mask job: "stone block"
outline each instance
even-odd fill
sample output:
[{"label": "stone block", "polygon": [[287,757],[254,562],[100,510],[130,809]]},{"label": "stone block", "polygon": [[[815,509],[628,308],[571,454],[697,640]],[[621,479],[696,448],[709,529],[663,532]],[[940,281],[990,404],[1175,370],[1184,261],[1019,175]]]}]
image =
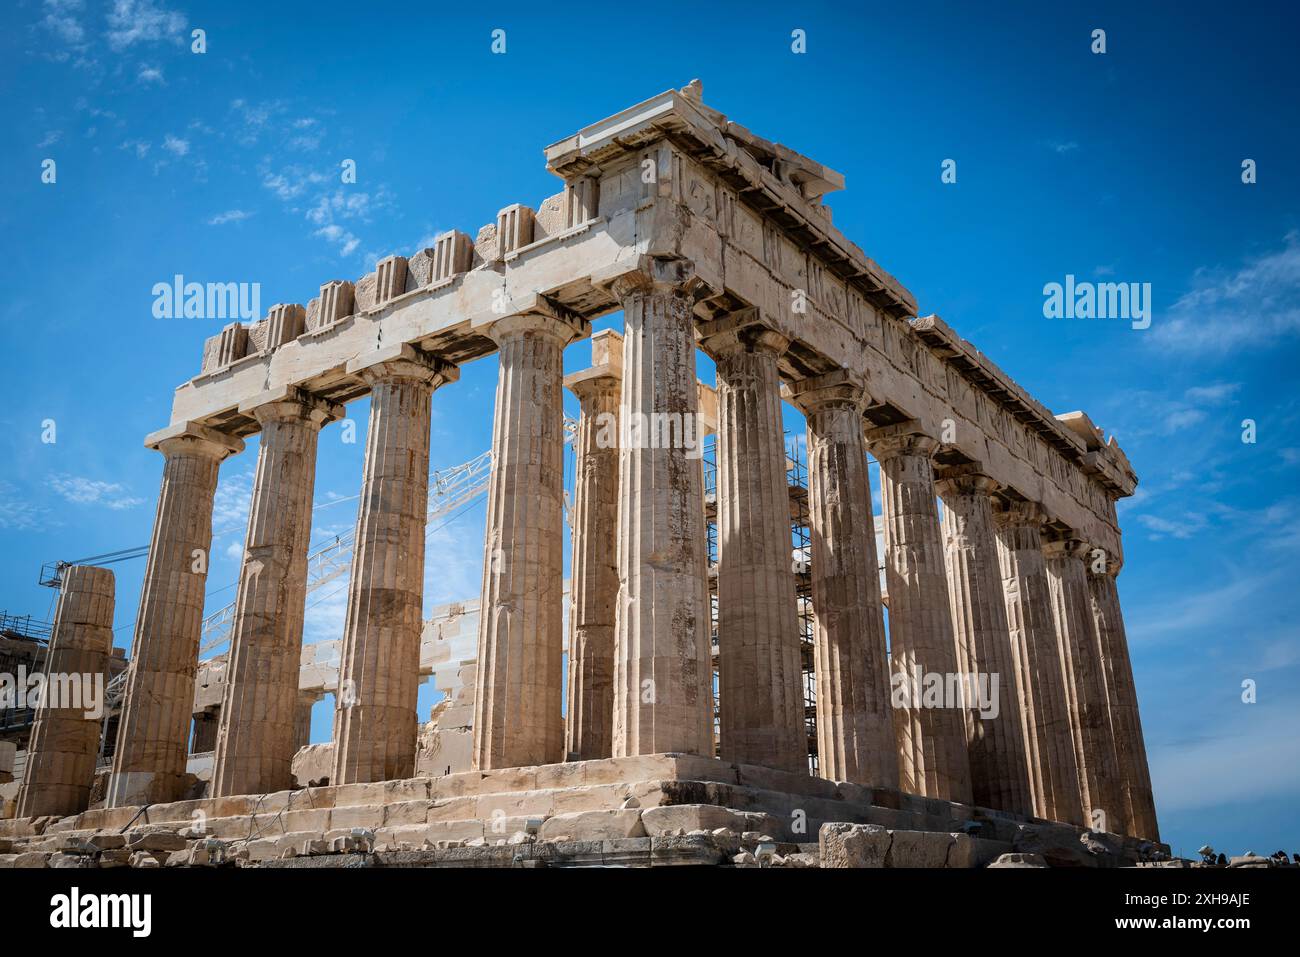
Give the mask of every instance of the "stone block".
[{"label": "stone block", "polygon": [[947,868],[977,868],[985,866],[1004,854],[1011,852],[1012,846],[1010,842],[985,839],[962,833],[953,834],[953,843],[949,850],[946,864]]},{"label": "stone block", "polygon": [[943,868],[947,865],[948,853],[953,844],[955,835],[943,832],[897,830],[892,832],[892,840],[885,866],[891,868]]},{"label": "stone block", "polygon": [[819,851],[822,868],[885,868],[892,840],[890,832],[880,826],[842,823],[826,823],[819,829]]},{"label": "stone block", "polygon": [[642,811],[635,809],[620,810],[586,811],[554,815],[545,821],[538,836],[542,841],[601,841],[643,837],[647,832],[642,823]]},{"label": "stone block", "polygon": [[1013,852],[1001,855],[988,865],[989,868],[1047,868],[1048,864],[1040,854]]}]

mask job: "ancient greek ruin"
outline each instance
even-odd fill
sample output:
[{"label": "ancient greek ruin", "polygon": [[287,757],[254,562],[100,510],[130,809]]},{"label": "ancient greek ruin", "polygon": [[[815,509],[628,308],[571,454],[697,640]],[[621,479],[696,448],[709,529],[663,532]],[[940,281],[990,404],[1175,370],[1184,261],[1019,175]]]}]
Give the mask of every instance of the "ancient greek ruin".
[{"label": "ancient greek ruin", "polygon": [[[652,97],[545,147],[545,166],[564,186],[534,207],[511,201],[482,229],[441,233],[432,247],[389,256],[359,279],[328,278],[308,296],[208,338],[174,395],[169,421],[144,440],[161,455],[161,484],[129,662],[111,721],[42,704],[18,771],[12,750],[0,768],[17,791],[0,823],[0,861],[9,866],[331,866],[346,858],[412,866],[731,865],[957,867],[1160,861],[1162,853],[1117,580],[1125,558],[1115,505],[1138,485],[1125,452],[1081,411],[1054,415],[941,318],[835,227],[826,196],[845,187],[845,177],[705,106],[699,82]],[[432,409],[452,399],[462,365],[494,356],[498,367],[481,594],[425,614],[424,597]],[[335,641],[302,645],[318,439],[361,398],[370,400],[343,631]],[[259,435],[245,552],[223,657],[201,659],[217,472]],[[64,568],[47,668],[106,673],[112,661],[113,574],[102,567]],[[806,475],[795,483],[782,415],[791,405],[806,419]],[[311,706],[333,695],[333,740],[309,743]],[[432,679],[445,694],[428,724],[416,711],[419,684]],[[590,338],[591,368],[564,375],[565,348]],[[569,516],[561,461],[569,442],[577,460]],[[807,547],[792,542],[792,509],[804,511]],[[592,333],[592,321],[619,311],[624,328]],[[699,381],[697,352],[716,365],[716,385]],[[582,412],[566,427],[566,388]]]}]

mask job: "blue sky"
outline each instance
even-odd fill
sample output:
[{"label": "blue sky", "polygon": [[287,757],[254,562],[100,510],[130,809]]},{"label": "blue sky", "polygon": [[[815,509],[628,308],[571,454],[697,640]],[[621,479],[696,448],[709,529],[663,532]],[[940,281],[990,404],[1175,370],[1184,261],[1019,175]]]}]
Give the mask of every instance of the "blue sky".
[{"label": "blue sky", "polygon": [[[735,15],[705,4],[604,5],[598,13],[539,14],[529,5],[458,18],[414,6],[17,0],[1,13],[0,254],[6,266],[0,340],[8,389],[0,420],[0,609],[46,617],[55,594],[35,584],[42,560],[78,558],[148,542],[162,460],[140,440],[167,421],[173,387],[198,371],[203,339],[218,332],[219,320],[153,319],[151,287],[172,278],[261,283],[261,302],[307,301],[328,278],[357,278],[389,252],[409,253],[449,227],[473,233],[508,203],[535,204],[561,187],[545,169],[541,148],[635,102],[699,76],[711,107],[846,174],[847,190],[829,197],[837,225],[915,294],[923,314],[936,312],[1053,411],[1085,410],[1124,446],[1142,482],[1121,508],[1127,559],[1120,581],[1163,835],[1186,854],[1206,840],[1229,851],[1300,849],[1300,649],[1296,563],[1300,548],[1300,408],[1293,374],[1300,356],[1300,199],[1294,43],[1300,16],[1283,5],[1219,9],[1196,4],[998,5],[879,4],[846,14],[820,4],[747,4]],[[434,467],[459,464],[489,446],[495,362],[468,365],[459,383],[434,398]],[[1088,280],[1151,283],[1155,321],[1143,332],[1117,321],[1044,319],[1042,287],[1069,274]],[[428,605],[477,593],[483,516],[481,502],[431,536]],[[209,607],[232,600],[256,442],[221,470]],[[321,434],[317,504],[356,494],[363,444],[345,445],[335,424]],[[129,645],[143,562],[118,564],[117,644]],[[308,638],[329,637],[343,608],[341,591],[309,610]],[[351,527],[354,502],[317,510],[317,538]],[[338,183],[343,159],[357,161],[357,184]],[[1107,53],[1090,53],[1092,29],[1106,29]],[[193,28],[206,29],[207,53],[190,52]],[[491,53],[491,30],[506,30],[507,53]],[[957,160],[957,183],[940,183],[943,160]],[[791,52],[791,30],[806,30],[807,53]],[[587,364],[587,345],[567,351],[571,369]],[[1240,181],[1245,158],[1257,161],[1258,183]],[[57,182],[41,183],[42,160],[56,160]],[[1257,442],[1242,442],[1243,419],[1257,422]],[[1241,702],[1245,679],[1257,682],[1257,703]],[[40,441],[47,419],[56,422],[57,442]],[[364,429],[366,405],[348,411]]]}]

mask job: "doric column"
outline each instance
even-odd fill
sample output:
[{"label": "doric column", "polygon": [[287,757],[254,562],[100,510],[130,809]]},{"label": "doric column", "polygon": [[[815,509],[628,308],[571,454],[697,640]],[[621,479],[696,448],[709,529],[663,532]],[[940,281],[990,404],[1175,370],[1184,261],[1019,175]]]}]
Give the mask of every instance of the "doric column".
[{"label": "doric column", "polygon": [[972,793],[964,720],[958,701],[935,700],[934,688],[944,689],[959,669],[950,610],[942,541],[931,460],[938,443],[909,422],[872,429],[866,436],[867,446],[880,464],[895,731],[899,754],[900,786],[903,791],[970,804]]},{"label": "doric column", "polygon": [[807,417],[811,547],[811,585],[813,598],[819,775],[827,779],[895,789],[899,783],[898,755],[889,692],[889,672],[871,494],[862,430],[863,385],[841,370],[793,384],[794,401]]},{"label": "doric column", "polygon": [[316,400],[297,390],[290,390],[244,404],[261,425],[261,439],[250,505],[249,522],[237,593],[210,796],[270,793],[292,787],[291,761],[296,750],[295,728],[318,435],[321,426],[344,413],[341,407]]},{"label": "doric column", "polygon": [[1117,834],[1125,833],[1126,813],[1118,777],[1109,721],[1109,710],[1099,644],[1094,625],[1084,563],[1089,545],[1076,539],[1062,538],[1045,543],[1044,547],[1050,592],[1066,684],[1082,806],[1086,825]]},{"label": "doric column", "polygon": [[114,573],[102,567],[70,566],[60,571],[62,583],[44,669],[46,681],[29,741],[25,775],[17,797],[17,817],[66,816],[81,813],[88,806],[102,726],[107,663],[113,651]]},{"label": "doric column", "polygon": [[371,401],[362,485],[354,543],[334,727],[334,765],[330,784],[361,783],[409,777],[413,774],[417,732],[416,702],[418,689],[428,483],[431,396],[434,389],[459,377],[457,368],[402,344],[381,354],[354,360],[348,369],[369,384]]},{"label": "doric column", "polygon": [[106,802],[109,807],[171,802],[181,798],[185,782],[187,753],[212,534],[212,511],[220,461],[244,448],[241,440],[196,423],[185,423],[154,434],[145,443],[164,454],[164,469],[154,528],[144,576],[124,700]]},{"label": "doric column", "polygon": [[683,262],[652,260],[653,274],[629,273],[612,283],[625,312],[624,379],[621,401],[619,548],[620,589],[616,623],[614,757],[677,751],[712,756],[712,680],[702,486],[699,434],[691,267]]},{"label": "doric column", "polygon": [[1120,563],[1112,559],[1102,566],[1089,564],[1089,586],[1092,614],[1098,636],[1108,698],[1110,722],[1116,755],[1118,774],[1128,813],[1128,834],[1155,842],[1160,839],[1131,663],[1116,584]]},{"label": "doric column", "polygon": [[1034,795],[1034,814],[1044,819],[1082,825],[1083,819],[1067,695],[1040,532],[1043,519],[1042,508],[1028,501],[1011,504],[999,503],[996,513],[999,557],[1008,622],[1015,662],[1031,787]]},{"label": "doric column", "polygon": [[499,347],[499,371],[493,435],[493,466],[489,485],[473,735],[474,767],[483,770],[557,763],[564,758],[563,677],[563,349],[581,330],[581,321],[528,313],[498,320],[487,331]]},{"label": "doric column", "polygon": [[612,362],[567,377],[564,384],[578,397],[581,407],[576,445],[574,516],[572,543],[566,747],[568,760],[585,760],[611,757],[614,698],[614,637],[618,590],[618,416],[621,386],[621,366]]},{"label": "doric column", "polygon": [[753,309],[707,323],[703,345],[716,360],[719,410],[717,469],[720,753],[723,760],[802,771],[808,768],[799,635],[791,562],[792,543],[778,360],[790,343],[782,334],[753,323]]},{"label": "doric column", "polygon": [[997,482],[971,465],[944,469],[936,486],[942,501],[948,587],[959,665],[967,676],[966,688],[979,694],[964,711],[973,800],[976,805],[1032,816],[1033,802],[1027,773],[1022,717],[995,537],[991,497]]}]

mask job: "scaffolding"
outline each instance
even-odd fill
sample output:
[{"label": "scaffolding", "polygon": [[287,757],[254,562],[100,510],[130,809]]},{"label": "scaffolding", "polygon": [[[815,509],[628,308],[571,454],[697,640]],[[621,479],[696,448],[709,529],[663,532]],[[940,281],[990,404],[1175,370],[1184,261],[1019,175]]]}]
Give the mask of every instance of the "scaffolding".
[{"label": "scaffolding", "polygon": [[[800,643],[804,714],[810,774],[817,775],[818,767],[814,641],[814,618],[811,589],[811,545],[809,520],[808,475],[802,436],[787,434],[785,438],[786,468],[790,510],[791,544],[791,571],[794,577],[797,620]],[[714,754],[719,754],[720,738],[718,599],[718,556],[716,436],[707,436],[703,446],[704,495],[707,533],[708,575],[711,616],[711,640],[713,671],[714,719]]]}]

